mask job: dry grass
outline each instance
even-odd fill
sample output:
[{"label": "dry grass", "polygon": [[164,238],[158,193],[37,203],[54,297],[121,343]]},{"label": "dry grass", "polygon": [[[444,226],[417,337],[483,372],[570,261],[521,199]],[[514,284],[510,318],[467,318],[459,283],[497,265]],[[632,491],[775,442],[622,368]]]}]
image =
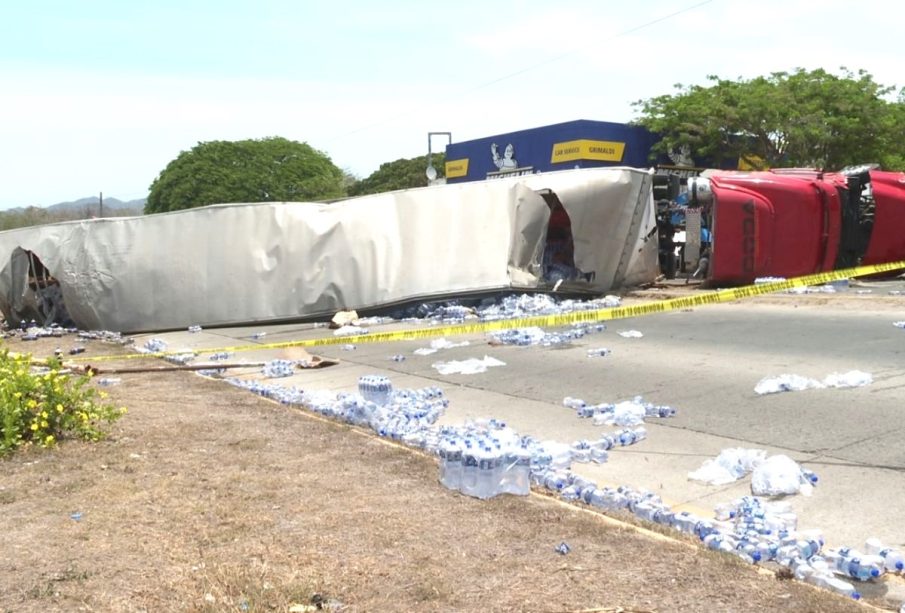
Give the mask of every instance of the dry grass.
[{"label": "dry grass", "polygon": [[[431,458],[385,443],[359,431],[280,406],[224,384],[181,372],[122,375],[122,385],[108,389],[118,404],[129,406],[129,414],[114,426],[111,438],[96,445],[69,441],[51,452],[27,451],[2,462],[0,481],[0,611],[288,611],[291,605],[322,601],[350,611],[858,611],[862,606],[792,581],[779,581],[729,559],[685,543],[652,538],[629,528],[616,527],[542,496],[497,498],[484,502],[451,492],[438,485],[436,464]],[[37,345],[11,344],[14,350],[49,353],[57,343],[42,340]],[[553,551],[562,540],[572,547],[565,557]]]}]

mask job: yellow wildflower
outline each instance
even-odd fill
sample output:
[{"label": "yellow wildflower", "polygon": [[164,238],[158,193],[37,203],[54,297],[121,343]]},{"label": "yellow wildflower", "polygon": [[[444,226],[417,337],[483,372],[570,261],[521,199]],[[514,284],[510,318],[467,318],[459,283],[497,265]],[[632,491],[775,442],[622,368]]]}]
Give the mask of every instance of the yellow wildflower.
[{"label": "yellow wildflower", "polygon": [[58,413],[62,413],[64,412],[64,408],[62,404],[58,403],[55,408]]},{"label": "yellow wildflower", "polygon": [[45,445],[51,445],[55,442],[55,437],[52,435],[48,435],[45,439]]},{"label": "yellow wildflower", "polygon": [[28,408],[33,409],[38,406],[38,402],[34,399],[29,399],[26,404]]},{"label": "yellow wildflower", "polygon": [[41,412],[41,417],[45,419],[46,420],[49,416],[46,410]]},{"label": "yellow wildflower", "polygon": [[46,420],[42,420],[40,425],[41,425],[42,428],[46,428],[50,425],[49,424]]},{"label": "yellow wildflower", "polygon": [[31,430],[33,431],[37,431],[38,429],[38,424],[36,423],[32,423],[30,427]]}]

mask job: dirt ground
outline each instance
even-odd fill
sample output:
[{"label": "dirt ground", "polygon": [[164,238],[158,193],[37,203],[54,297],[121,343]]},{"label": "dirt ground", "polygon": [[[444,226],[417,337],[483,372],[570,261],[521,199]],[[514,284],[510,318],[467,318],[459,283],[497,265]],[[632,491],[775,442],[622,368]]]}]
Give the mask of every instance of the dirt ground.
[{"label": "dirt ground", "polygon": [[[540,495],[476,500],[442,488],[435,459],[385,442],[363,431],[324,420],[301,409],[282,406],[233,387],[186,372],[121,375],[122,384],[107,389],[115,402],[130,409],[101,443],[65,442],[52,451],[28,450],[0,462],[0,611],[306,611],[317,605],[342,611],[809,611],[836,612],[865,610],[864,605],[753,568],[687,541],[645,533]],[[36,343],[6,342],[12,350],[47,356],[61,341],[47,338]],[[98,354],[124,350],[97,342],[88,350]],[[572,548],[566,556],[554,551],[562,541]]]}]

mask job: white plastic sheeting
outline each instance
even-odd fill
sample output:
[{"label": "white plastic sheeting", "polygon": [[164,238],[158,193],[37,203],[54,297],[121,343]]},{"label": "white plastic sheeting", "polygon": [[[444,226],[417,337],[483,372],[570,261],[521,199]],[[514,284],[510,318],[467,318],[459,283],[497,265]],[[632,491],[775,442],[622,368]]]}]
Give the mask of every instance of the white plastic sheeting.
[{"label": "white plastic sheeting", "polygon": [[594,292],[653,280],[657,273],[657,249],[650,172],[627,168],[601,168],[407,190],[352,199],[332,204],[280,203],[218,205],[150,216],[77,221],[0,232],[0,308],[12,324],[25,315],[19,307],[24,303],[46,318],[28,278],[35,277],[22,253],[36,256],[57,282],[70,317],[77,327],[129,332],[284,321],[330,315],[340,310],[373,308],[408,301],[499,290],[544,288],[542,261],[550,209],[541,192],[554,193],[571,218],[575,266],[586,274],[586,280],[565,282],[563,290],[574,285]]}]

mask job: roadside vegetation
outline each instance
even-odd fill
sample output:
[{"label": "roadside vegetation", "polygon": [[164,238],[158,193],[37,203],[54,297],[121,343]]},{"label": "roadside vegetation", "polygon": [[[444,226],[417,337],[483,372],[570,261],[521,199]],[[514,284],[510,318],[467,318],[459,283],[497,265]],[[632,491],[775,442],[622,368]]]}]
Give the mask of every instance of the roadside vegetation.
[{"label": "roadside vegetation", "polygon": [[637,122],[663,138],[654,149],[661,153],[687,148],[715,161],[742,159],[752,168],[805,167],[835,171],[847,166],[874,162],[886,170],[905,170],[905,90],[876,83],[871,75],[862,69],[856,72],[843,68],[836,74],[820,69],[808,71],[799,68],[791,72],[778,72],[750,79],[731,80],[709,75],[709,86],[676,84],[676,92],[633,103],[640,114]]},{"label": "roadside vegetation", "polygon": [[23,446],[52,447],[62,440],[73,438],[95,441],[105,437],[104,426],[117,420],[126,412],[126,408],[117,408],[106,400],[107,395],[90,384],[91,377],[87,375],[76,375],[66,372],[58,359],[49,358],[40,372],[33,371],[31,356],[27,354],[14,354],[4,347],[0,347],[0,456],[6,455]]}]

